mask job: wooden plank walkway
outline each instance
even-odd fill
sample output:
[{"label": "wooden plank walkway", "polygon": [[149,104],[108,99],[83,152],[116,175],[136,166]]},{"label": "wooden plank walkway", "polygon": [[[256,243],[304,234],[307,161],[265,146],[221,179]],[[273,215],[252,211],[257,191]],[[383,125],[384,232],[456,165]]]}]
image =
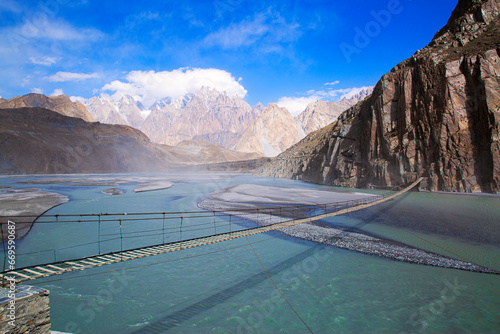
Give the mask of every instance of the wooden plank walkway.
[{"label": "wooden plank walkway", "polygon": [[5,280],[14,280],[19,283],[24,281],[33,280],[54,275],[59,275],[70,271],[81,270],[151,256],[197,247],[264,233],[318,220],[341,215],[360,210],[386,202],[407,192],[421,182],[424,178],[420,178],[406,188],[394,194],[379,200],[350,207],[333,212],[299,219],[295,219],[275,224],[238,231],[218,234],[194,239],[168,243],[123,251],[115,252],[67,261],[58,262],[22,268],[6,272],[0,274],[0,279]]}]

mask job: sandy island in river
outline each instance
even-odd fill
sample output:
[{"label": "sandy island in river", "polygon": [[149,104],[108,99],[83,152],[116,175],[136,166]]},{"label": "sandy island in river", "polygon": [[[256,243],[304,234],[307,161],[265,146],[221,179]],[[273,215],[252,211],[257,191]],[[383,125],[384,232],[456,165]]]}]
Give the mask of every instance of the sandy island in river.
[{"label": "sandy island in river", "polygon": [[173,186],[175,184],[169,181],[155,181],[157,182],[142,183],[137,186],[134,190],[134,192],[138,193],[139,192],[145,192],[150,191],[167,189]]},{"label": "sandy island in river", "polygon": [[[26,189],[14,189],[0,194],[0,220],[3,222],[11,221],[16,222],[16,239],[22,239],[30,230],[34,220],[40,215],[50,209],[56,206],[67,202],[70,199],[66,196],[56,193],[41,191],[35,188],[30,188]],[[3,237],[2,241],[7,239],[7,225],[2,225]],[[30,216],[25,218],[15,216]]]},{"label": "sandy island in river", "polygon": [[215,182],[225,180],[228,176],[221,173],[214,173],[199,175],[192,175],[188,173],[174,173],[160,176],[149,175],[139,176],[129,176],[125,175],[121,176],[109,175],[69,175],[53,176],[45,178],[39,178],[15,182],[21,184],[66,184],[70,186],[96,186],[110,187],[112,188],[103,190],[103,194],[116,195],[121,191],[115,188],[127,184],[136,184],[134,191],[135,193],[167,189],[178,183],[207,182]]},{"label": "sandy island in river", "polygon": [[[237,215],[256,222],[262,226],[281,222],[292,218],[277,215],[259,214],[250,215],[246,212],[237,212],[238,209],[268,208],[272,206],[318,205],[350,200],[354,200],[374,196],[362,193],[318,190],[312,189],[264,186],[260,185],[243,184],[213,192],[197,205],[201,208],[209,210],[228,211],[233,215]],[[334,227],[317,221],[280,229],[281,232],[287,235],[362,253],[384,257],[400,261],[449,268],[488,273],[498,273],[489,269],[464,261],[454,259],[407,245],[403,243],[370,235],[362,231],[340,227]]]},{"label": "sandy island in river", "polygon": [[121,190],[116,188],[111,188],[100,191],[104,194],[109,195],[121,195],[125,193]]}]

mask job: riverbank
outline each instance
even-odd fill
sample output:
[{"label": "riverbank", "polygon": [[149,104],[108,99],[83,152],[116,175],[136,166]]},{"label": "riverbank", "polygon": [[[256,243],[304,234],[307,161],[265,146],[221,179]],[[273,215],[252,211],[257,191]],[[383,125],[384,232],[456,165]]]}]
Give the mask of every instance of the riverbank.
[{"label": "riverbank", "polygon": [[[319,221],[281,229],[280,231],[286,235],[336,247],[404,262],[412,263],[477,272],[499,274],[495,271],[460,259],[455,259],[404,244],[400,242],[375,236],[359,230],[326,224]],[[255,222],[259,225],[264,226],[277,223],[291,218],[283,216],[258,214],[250,215],[246,212],[240,212],[236,210],[243,208],[247,209],[266,208],[271,204],[275,206],[308,205],[319,205],[323,204],[370,197],[374,195],[360,193],[328,191],[298,188],[270,187],[255,185],[240,185],[216,191],[212,193],[199,203],[199,207],[207,210],[230,211],[232,215],[238,215]]]},{"label": "riverbank", "polygon": [[[45,212],[56,206],[60,205],[69,201],[68,197],[58,193],[42,191],[36,188],[30,188],[26,189],[12,189],[0,194],[0,220],[3,222],[11,221],[15,222],[16,239],[21,239],[25,237],[30,230],[36,218]],[[0,237],[2,241],[7,240],[8,234],[7,225],[3,224]]]}]

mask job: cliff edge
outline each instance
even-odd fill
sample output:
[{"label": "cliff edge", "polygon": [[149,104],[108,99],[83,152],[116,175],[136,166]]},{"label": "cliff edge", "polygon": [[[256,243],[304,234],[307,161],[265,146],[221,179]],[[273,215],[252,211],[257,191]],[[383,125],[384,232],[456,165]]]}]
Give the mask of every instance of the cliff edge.
[{"label": "cliff edge", "polygon": [[344,112],[336,122],[311,134],[264,166],[263,175],[291,178],[323,184],[362,188],[371,187],[401,187],[423,176],[428,179],[420,185],[421,189],[431,190],[499,193],[500,187],[500,24],[499,20],[500,4],[498,0],[460,0],[446,26],[437,33],[429,45],[395,67],[378,82],[371,96]]}]

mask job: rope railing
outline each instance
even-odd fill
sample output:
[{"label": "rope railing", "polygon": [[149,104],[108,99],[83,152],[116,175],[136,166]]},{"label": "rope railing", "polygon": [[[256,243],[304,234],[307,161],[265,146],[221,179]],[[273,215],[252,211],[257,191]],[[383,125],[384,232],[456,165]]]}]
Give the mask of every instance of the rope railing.
[{"label": "rope railing", "polygon": [[[76,233],[81,233],[76,238],[89,240],[94,234],[94,239],[86,243],[62,245],[57,249],[46,249],[33,252],[19,253],[15,255],[28,257],[28,262],[20,260],[15,269],[6,270],[7,254],[4,249],[4,269],[0,275],[2,279],[14,279],[18,281],[30,280],[75,270],[79,270],[149,256],[206,245],[271,231],[348,213],[385,202],[411,189],[423,179],[421,178],[406,188],[396,193],[319,205],[269,206],[249,209],[245,208],[214,211],[202,211],[167,213],[140,213],[65,215],[63,217],[90,217],[91,221],[76,220],[81,224],[58,219],[63,215],[43,216],[39,219],[56,218],[48,223],[57,224],[69,222],[68,226]],[[148,225],[137,226],[138,220],[151,218],[160,215],[162,219],[155,218],[156,226],[152,228]],[[179,215],[170,226],[165,224],[169,213]],[[149,230],[134,230],[129,228],[141,228],[147,226]],[[257,227],[249,222],[258,220]],[[103,216],[117,218],[103,220]],[[41,220],[37,220],[36,224],[40,224]],[[204,220],[200,224],[199,219]]]},{"label": "rope railing", "polygon": [[[85,226],[89,227],[96,232],[87,233],[88,242],[63,244],[56,248],[41,249],[36,251],[16,253],[17,261],[24,266],[29,266],[50,261],[56,261],[75,257],[75,251],[83,257],[87,256],[100,255],[107,251],[132,249],[141,246],[149,246],[154,244],[170,242],[181,241],[212,235],[217,235],[255,226],[255,222],[260,225],[259,221],[276,222],[280,223],[286,220],[302,218],[312,215],[324,214],[358,205],[370,203],[382,199],[390,194],[386,194],[353,200],[314,205],[261,206],[256,208],[242,208],[222,210],[178,212],[114,213],[59,214],[36,217],[27,215],[17,216],[0,216],[0,226],[7,223],[6,220],[16,218],[16,224],[30,223],[46,225],[50,224],[74,226],[78,227]],[[7,263],[7,252],[4,252],[3,261]],[[27,221],[29,217],[36,218],[36,221]]]},{"label": "rope railing", "polygon": [[[81,239],[88,239],[93,232],[92,225],[96,226],[97,237],[92,241],[80,244],[60,245],[58,249],[48,249],[16,255],[29,257],[30,263],[19,262],[14,269],[6,270],[4,261],[4,269],[0,274],[1,280],[25,281],[76,270],[80,270],[148,256],[156,255],[226,241],[276,230],[343,214],[370,207],[390,200],[411,189],[423,179],[419,179],[405,189],[390,195],[369,197],[360,199],[327,204],[277,207],[265,207],[249,209],[238,209],[214,211],[205,211],[203,216],[189,217],[188,212],[183,212],[178,223],[178,231],[165,232],[165,218],[157,223],[157,228],[144,231],[126,230],[131,226],[137,228],[136,221],[127,222],[128,216],[144,215],[143,213],[127,214],[115,214],[119,218],[102,223],[100,214],[88,216],[98,216],[97,222],[76,225],[69,223],[70,228],[80,227],[79,233],[87,232],[88,235],[77,235]],[[101,224],[115,226],[106,226],[115,232],[103,237],[101,233]],[[202,219],[206,222],[190,228],[192,220]],[[257,226],[248,222],[260,219]],[[167,216],[167,213],[153,213],[156,215]],[[82,215],[65,215],[69,217],[82,217]],[[55,224],[61,224],[58,215]]]},{"label": "rope railing", "polygon": [[[208,218],[218,214],[226,216],[231,212],[242,212],[255,213],[272,210],[312,207],[320,208],[323,207],[327,208],[333,206],[348,206],[357,205],[364,201],[369,202],[389,196],[392,192],[381,195],[371,196],[363,199],[342,201],[332,203],[312,205],[292,205],[277,207],[264,206],[257,208],[243,208],[224,210],[173,212],[160,212],[108,213],[93,213],[44,215],[39,217],[38,215],[16,215],[14,216],[0,215],[0,224],[6,224],[4,221],[13,217],[17,219],[27,218],[22,223],[32,223],[37,219],[36,223],[83,223],[115,221],[118,219],[109,217],[128,217],[121,220],[126,221],[144,221],[144,217],[136,218],[127,218],[138,216],[159,216],[149,218],[145,221],[168,219],[166,220],[179,219],[188,215],[194,218]],[[64,220],[61,218],[70,218],[74,218],[71,220]],[[84,219],[88,217],[94,217],[97,219]],[[158,215],[166,215],[165,218]],[[45,220],[40,220],[36,218],[43,218]],[[109,219],[101,218],[105,217]],[[53,220],[48,220],[50,218]]]},{"label": "rope railing", "polygon": [[[45,215],[38,217],[26,215],[15,217],[17,224],[25,223],[38,225],[42,228],[51,224],[58,226],[62,224],[68,227],[68,235],[56,248],[42,249],[16,254],[17,268],[24,269],[23,274],[17,276],[23,281],[26,275],[34,270],[22,268],[43,268],[44,273],[50,272],[54,264],[64,264],[65,269],[59,273],[89,265],[89,261],[110,263],[115,262],[119,254],[119,261],[143,256],[144,251],[150,255],[165,252],[163,246],[174,250],[194,247],[204,242],[211,243],[213,238],[216,242],[233,239],[238,235],[255,235],[255,229],[264,229],[260,233],[279,229],[281,224],[307,219],[318,220],[314,217],[329,217],[353,207],[364,207],[388,200],[396,195],[393,191],[382,195],[372,195],[360,199],[313,205],[291,205],[279,206],[270,204],[255,208],[242,207],[222,210],[178,212],[93,213]],[[4,268],[0,276],[5,277],[6,273],[13,273],[12,269],[7,271],[7,252],[3,251]],[[13,216],[0,216],[0,230],[4,231],[3,226]],[[78,238],[89,241],[84,243],[75,243]],[[78,266],[66,261],[80,261]],[[196,245],[192,247],[194,239]]]}]

